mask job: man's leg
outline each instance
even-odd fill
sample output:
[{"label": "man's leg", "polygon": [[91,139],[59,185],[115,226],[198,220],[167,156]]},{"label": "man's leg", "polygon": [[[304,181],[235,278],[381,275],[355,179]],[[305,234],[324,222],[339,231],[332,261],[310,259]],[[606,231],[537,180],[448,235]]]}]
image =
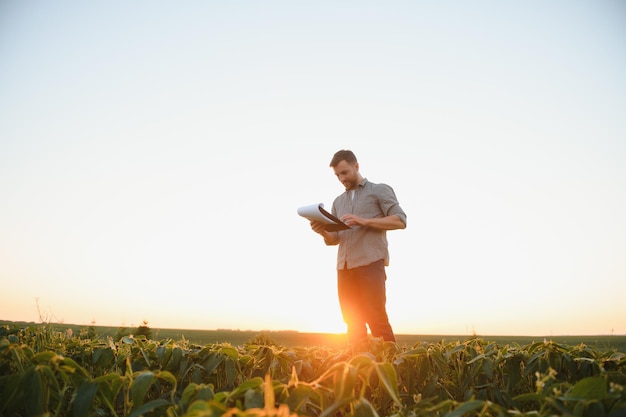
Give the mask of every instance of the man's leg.
[{"label": "man's leg", "polygon": [[395,341],[395,337],[386,312],[386,275],[384,261],[380,260],[362,268],[360,272],[360,281],[362,286],[361,290],[364,294],[364,300],[363,305],[365,318],[373,336],[382,338],[386,341]]},{"label": "man's leg", "polygon": [[338,270],[337,280],[338,296],[343,319],[347,326],[347,330],[348,342],[352,347],[356,347],[367,341],[367,335],[366,318],[362,315],[361,304],[367,300],[362,300],[359,275],[355,273],[356,269],[346,269],[342,270]]}]

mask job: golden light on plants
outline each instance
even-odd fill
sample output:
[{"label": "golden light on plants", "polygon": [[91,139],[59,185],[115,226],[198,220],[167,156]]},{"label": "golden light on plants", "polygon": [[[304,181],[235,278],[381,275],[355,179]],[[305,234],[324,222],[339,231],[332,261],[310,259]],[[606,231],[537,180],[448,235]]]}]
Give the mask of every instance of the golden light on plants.
[{"label": "golden light on plants", "polygon": [[323,417],[337,415],[420,417],[446,415],[534,415],[538,417],[557,415],[623,415],[626,411],[626,354],[611,348],[600,348],[581,344],[574,346],[548,341],[533,342],[527,345],[499,344],[485,339],[473,338],[462,341],[430,343],[421,342],[409,347],[372,339],[364,351],[354,352],[325,345],[301,345],[286,347],[263,338],[239,345],[224,342],[197,346],[186,340],[152,340],[145,337],[122,336],[119,340],[70,336],[47,325],[24,329],[0,328],[0,369],[5,370],[0,382],[0,415],[46,415],[86,417],[94,415],[138,416],[143,415],[192,417],[197,415],[256,417]]}]

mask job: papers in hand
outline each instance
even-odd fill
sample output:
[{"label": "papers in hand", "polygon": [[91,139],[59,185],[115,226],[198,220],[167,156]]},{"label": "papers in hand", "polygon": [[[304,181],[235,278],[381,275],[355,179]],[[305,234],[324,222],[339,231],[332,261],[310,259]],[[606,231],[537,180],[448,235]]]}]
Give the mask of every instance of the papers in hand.
[{"label": "papers in hand", "polygon": [[340,230],[349,229],[350,227],[348,226],[339,219],[324,209],[322,203],[318,203],[320,204],[315,204],[298,208],[297,212],[299,215],[308,219],[311,221],[317,221],[321,222],[326,223],[325,230],[330,231],[336,231]]}]

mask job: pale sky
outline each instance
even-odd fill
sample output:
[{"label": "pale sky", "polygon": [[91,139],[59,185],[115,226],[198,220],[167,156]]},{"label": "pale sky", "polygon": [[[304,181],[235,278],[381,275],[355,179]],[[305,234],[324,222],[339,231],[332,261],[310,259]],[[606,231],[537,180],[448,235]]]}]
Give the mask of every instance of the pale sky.
[{"label": "pale sky", "polygon": [[328,207],[343,190],[328,165],[335,150],[352,149],[359,159],[362,176],[393,187],[408,217],[408,229],[389,232],[391,258],[387,283],[388,312],[395,333],[507,335],[626,334],[626,4],[621,1],[484,1],[312,2],[18,1],[2,0],[0,10],[0,320],[40,321],[36,299],[44,319],[68,323],[136,326],[146,319],[153,328],[344,331],[336,296],[335,247],[327,247],[295,211],[301,206],[322,202]]}]

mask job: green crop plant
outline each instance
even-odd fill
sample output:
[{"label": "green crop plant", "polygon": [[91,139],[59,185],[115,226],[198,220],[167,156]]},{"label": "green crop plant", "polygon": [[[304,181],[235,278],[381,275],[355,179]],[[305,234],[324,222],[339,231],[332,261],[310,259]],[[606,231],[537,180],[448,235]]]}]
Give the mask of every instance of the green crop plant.
[{"label": "green crop plant", "polygon": [[584,344],[572,346],[551,341],[535,342],[525,345],[501,344],[476,337],[448,342],[420,342],[408,347],[372,338],[363,353],[326,346],[282,346],[267,338],[257,338],[238,346],[225,343],[198,345],[185,340],[152,340],[144,336],[123,336],[118,341],[110,337],[84,338],[45,325],[7,331],[0,338],[0,417],[61,416],[91,417],[122,416],[170,417],[211,416],[277,416],[284,417],[379,416],[408,417],[431,416],[550,416],[554,415],[615,417],[626,414],[626,354],[613,349],[600,350]]}]

